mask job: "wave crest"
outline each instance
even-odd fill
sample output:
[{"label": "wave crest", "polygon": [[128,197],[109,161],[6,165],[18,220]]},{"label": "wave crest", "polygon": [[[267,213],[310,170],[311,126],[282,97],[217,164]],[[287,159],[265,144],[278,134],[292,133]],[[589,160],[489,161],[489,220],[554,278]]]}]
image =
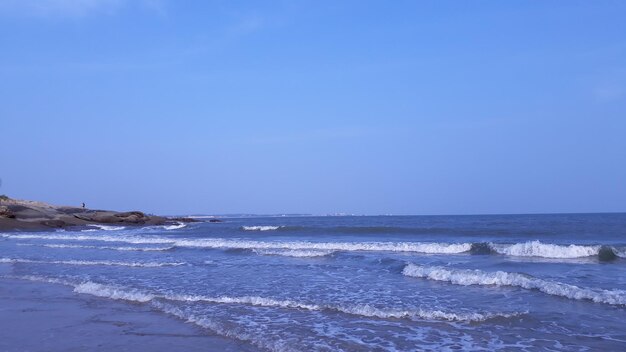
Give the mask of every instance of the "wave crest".
[{"label": "wave crest", "polygon": [[319,257],[331,255],[335,251],[329,250],[261,250],[255,249],[254,252],[261,255],[270,255],[292,257],[297,257],[301,258],[310,257]]},{"label": "wave crest", "polygon": [[529,290],[536,290],[551,295],[563,297],[578,300],[590,300],[597,303],[603,303],[613,305],[626,305],[626,291],[620,290],[611,290],[584,288],[569,284],[541,279],[525,274],[500,271],[492,272],[485,272],[480,270],[460,269],[454,269],[437,266],[423,266],[410,263],[404,268],[402,273],[406,276],[421,278],[437,281],[443,281],[458,285],[469,286],[467,285],[507,286],[518,287]]},{"label": "wave crest", "polygon": [[114,299],[119,300],[124,300],[144,303],[152,300],[155,296],[135,290],[123,289],[107,285],[100,284],[88,281],[75,285],[74,292],[85,294],[89,294],[94,296]]},{"label": "wave crest", "polygon": [[472,243],[439,243],[417,242],[320,242],[298,241],[264,241],[229,239],[222,238],[192,239],[161,237],[121,236],[93,235],[19,234],[2,234],[1,237],[19,239],[39,239],[85,241],[122,242],[137,244],[159,244],[179,247],[198,248],[210,248],[265,249],[306,250],[347,251],[379,251],[402,252],[412,252],[434,254],[453,254],[467,252],[472,248]]},{"label": "wave crest", "polygon": [[88,235],[84,234],[0,234],[0,237],[14,239],[40,239],[70,241],[85,241],[118,242],[134,244],[150,244],[166,246],[170,249],[174,247],[224,249],[314,251],[366,251],[409,252],[431,254],[458,254],[462,253],[486,255],[496,254],[517,257],[532,257],[562,259],[571,259],[591,257],[596,257],[601,261],[610,261],[619,257],[626,258],[626,248],[622,247],[595,245],[579,245],[575,244],[565,245],[543,243],[539,241],[533,241],[512,244],[492,243],[454,243],[420,242],[326,242],[300,241],[272,241],[220,238],[188,238],[157,236],[123,235],[113,236],[101,234]]},{"label": "wave crest", "polygon": [[174,230],[184,228],[188,225],[179,221],[178,223],[170,225],[166,225],[162,226],[165,230]]},{"label": "wave crest", "polygon": [[573,244],[567,245],[548,244],[537,241],[530,241],[523,243],[519,243],[511,245],[505,245],[491,244],[492,249],[499,254],[524,257],[533,257],[556,258],[560,259],[589,257],[598,255],[600,250],[601,246],[597,245],[590,246]]},{"label": "wave crest", "polygon": [[96,227],[101,230],[108,231],[115,231],[122,230],[126,228],[125,226],[117,226],[107,225],[93,224],[89,224],[88,227]]},{"label": "wave crest", "polygon": [[245,231],[270,231],[277,230],[283,227],[284,226],[242,226],[241,229]]}]

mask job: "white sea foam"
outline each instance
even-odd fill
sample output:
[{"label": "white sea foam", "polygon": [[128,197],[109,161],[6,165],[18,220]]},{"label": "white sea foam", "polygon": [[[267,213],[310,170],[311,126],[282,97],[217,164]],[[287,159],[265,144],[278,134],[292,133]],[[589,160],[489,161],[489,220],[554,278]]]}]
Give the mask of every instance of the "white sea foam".
[{"label": "white sea foam", "polygon": [[[305,251],[376,251],[411,252],[433,254],[453,254],[469,252],[472,248],[472,243],[440,243],[418,242],[321,242],[299,241],[262,241],[238,239],[214,238],[187,238],[155,236],[127,235],[120,235],[112,236],[108,235],[66,234],[6,234],[0,234],[0,237],[12,239],[38,239],[72,241],[85,241],[118,242],[134,244],[152,244],[173,247],[204,248],[226,248],[261,250],[303,251],[299,253],[294,251],[292,256],[309,256]],[[490,248],[497,253],[505,255],[523,257],[568,258],[576,258],[596,256],[600,253],[601,245],[566,245],[548,244],[536,241],[522,243],[512,244],[503,244],[489,243]],[[626,257],[626,249],[613,249],[616,255],[622,257]],[[270,253],[276,255],[289,255],[289,252],[279,253]],[[316,253],[311,252],[311,257]]]},{"label": "white sea foam", "polygon": [[471,244],[467,243],[452,244],[450,243],[427,243],[405,242],[319,242],[297,241],[263,241],[241,240],[217,239],[200,239],[188,240],[180,239],[175,242],[176,246],[189,247],[218,248],[262,249],[308,250],[335,251],[385,251],[408,252],[431,253],[461,253],[471,250]]},{"label": "white sea foam", "polygon": [[187,226],[185,223],[179,222],[176,224],[171,225],[167,225],[161,226],[166,230],[174,230],[183,228]]},{"label": "white sea foam", "polygon": [[254,252],[261,255],[270,255],[292,257],[298,257],[302,258],[307,257],[320,257],[329,255],[335,252],[331,250],[287,250],[255,249]]},{"label": "white sea foam", "polygon": [[40,239],[86,241],[123,242],[135,244],[160,244],[179,247],[200,248],[223,248],[305,250],[340,251],[377,251],[410,252],[437,254],[451,254],[467,252],[471,249],[471,243],[432,243],[410,242],[320,242],[298,241],[261,241],[218,238],[210,239],[191,239],[149,236],[131,236],[81,235],[33,234],[3,234],[1,237],[17,239]]},{"label": "white sea foam", "polygon": [[612,247],[612,249],[615,255],[622,258],[626,258],[626,248],[622,247],[618,248]]},{"label": "white sea foam", "polygon": [[270,307],[291,308],[295,308],[309,310],[321,310],[322,306],[289,300],[279,300],[256,296],[244,296],[236,297],[224,296],[212,297],[193,295],[164,295],[158,297],[167,300],[189,302],[202,302],[228,304],[241,304],[257,306]]},{"label": "white sea foam", "polygon": [[69,280],[32,275],[26,275],[24,276],[4,276],[8,278],[42,282],[60,284],[73,287],[75,293],[89,294],[94,296],[119,300],[123,300],[144,303],[152,300],[157,296],[133,289],[111,285],[101,284],[90,281],[85,281],[78,283],[74,283]]},{"label": "white sea foam", "polygon": [[43,239],[52,240],[75,241],[91,241],[114,242],[119,242],[135,244],[168,244],[174,242],[168,238],[132,236],[89,235],[56,234],[1,234],[0,237],[15,239]]},{"label": "white sea foam", "polygon": [[242,304],[267,307],[290,308],[301,309],[315,311],[330,310],[352,315],[381,318],[386,319],[393,318],[441,320],[458,321],[481,321],[495,317],[508,317],[520,314],[521,313],[454,313],[437,310],[420,309],[412,310],[403,310],[384,308],[378,308],[368,305],[338,305],[314,304],[299,302],[291,300],[281,300],[270,298],[254,296],[231,297],[227,296],[213,297],[186,295],[169,295],[158,297],[169,300],[189,302],[201,302],[231,304]]},{"label": "white sea foam", "polygon": [[35,276],[23,276],[16,278],[62,284],[72,286],[75,292],[113,299],[144,303],[155,300],[182,302],[203,302],[217,304],[238,304],[255,306],[305,310],[312,311],[321,311],[328,310],[353,315],[386,319],[438,320],[474,322],[499,317],[512,317],[523,313],[489,313],[467,312],[449,312],[421,308],[411,309],[378,308],[367,304],[345,305],[335,305],[310,303],[256,296],[218,296],[214,297],[198,295],[171,294],[155,294],[134,289],[111,285],[101,284],[89,281],[85,281],[78,284],[73,284],[65,280],[39,277]]},{"label": "white sea foam", "polygon": [[219,324],[211,321],[204,317],[198,317],[192,314],[184,313],[181,309],[159,301],[155,301],[159,296],[137,290],[87,281],[77,284],[73,284],[66,280],[28,275],[30,276],[8,277],[11,278],[67,285],[74,287],[74,292],[82,294],[86,294],[98,297],[142,303],[149,303],[154,307],[166,313],[200,326],[211,330],[221,335],[245,341],[253,342],[260,347],[264,348],[268,348],[279,351],[291,349],[274,349],[277,345],[267,343],[260,339],[255,335],[237,334],[233,329],[225,329]]},{"label": "white sea foam", "polygon": [[590,300],[597,303],[603,303],[613,305],[626,305],[626,291],[620,290],[610,290],[586,288],[559,282],[546,280],[519,273],[513,273],[500,271],[492,272],[486,272],[479,270],[459,269],[455,269],[438,266],[423,266],[410,263],[403,270],[403,275],[414,277],[438,281],[443,281],[458,285],[480,285],[509,286],[518,287],[530,290],[537,290],[546,294],[578,300]]},{"label": "white sea foam", "polygon": [[175,266],[185,265],[187,263],[177,262],[132,262],[110,261],[94,261],[72,260],[57,260],[51,261],[35,260],[19,258],[0,258],[0,263],[22,263],[45,264],[77,265],[115,266],[136,267],[152,267]]},{"label": "white sea foam", "polygon": [[499,317],[510,317],[517,316],[524,313],[515,312],[511,313],[489,313],[467,312],[447,312],[439,310],[432,310],[419,308],[414,310],[410,310],[383,308],[378,308],[368,305],[356,305],[350,306],[327,307],[327,308],[348,314],[387,319],[391,318],[400,319],[425,320],[437,320],[460,321],[473,322],[486,320]]},{"label": "white sea foam", "polygon": [[18,243],[17,246],[34,246],[50,248],[57,248],[62,249],[62,248],[85,249],[112,250],[123,251],[167,251],[175,248],[171,246],[163,247],[139,247],[117,246],[102,246],[82,245],[60,244],[34,244]]},{"label": "white sea foam", "polygon": [[86,226],[92,227],[96,227],[100,229],[100,230],[109,231],[113,231],[122,230],[126,228],[123,226],[117,226],[105,225],[95,224],[91,224]]},{"label": "white sea foam", "polygon": [[566,258],[578,258],[598,255],[601,246],[597,245],[591,245],[587,246],[583,245],[564,245],[548,244],[537,241],[530,241],[528,242],[509,245],[497,244],[490,244],[491,248],[498,253],[511,256],[532,257],[557,258],[565,259]]},{"label": "white sea foam", "polygon": [[127,289],[123,289],[113,286],[100,284],[88,281],[75,285],[74,291],[78,293],[94,295],[94,296],[114,299],[119,300],[124,300],[144,303],[153,300],[155,296],[135,290]]},{"label": "white sea foam", "polygon": [[75,286],[70,281],[58,278],[52,278],[40,276],[32,275],[12,276],[14,275],[6,275],[1,277],[4,277],[2,278],[15,279],[26,280],[40,282],[59,284],[71,286]]},{"label": "white sea foam", "polygon": [[78,265],[96,265],[115,266],[138,267],[144,267],[149,268],[169,266],[179,266],[187,264],[183,262],[131,262],[109,261],[91,261],[69,260],[65,261],[50,261],[49,263],[55,264]]},{"label": "white sea foam", "polygon": [[241,341],[246,341],[264,350],[280,352],[295,352],[299,350],[290,346],[291,342],[281,339],[273,340],[269,340],[264,336],[267,334],[262,334],[245,332],[240,329],[230,327],[226,328],[221,324],[212,320],[208,317],[196,315],[180,309],[180,308],[159,302],[152,302],[153,306],[168,314],[172,315],[187,322],[209,330],[219,335]]},{"label": "white sea foam", "polygon": [[39,263],[39,261],[36,261],[24,259],[6,258],[0,258],[0,263],[10,264],[17,263]]},{"label": "white sea foam", "polygon": [[279,230],[277,229],[284,227],[282,226],[242,226],[242,229],[246,231],[266,231]]}]

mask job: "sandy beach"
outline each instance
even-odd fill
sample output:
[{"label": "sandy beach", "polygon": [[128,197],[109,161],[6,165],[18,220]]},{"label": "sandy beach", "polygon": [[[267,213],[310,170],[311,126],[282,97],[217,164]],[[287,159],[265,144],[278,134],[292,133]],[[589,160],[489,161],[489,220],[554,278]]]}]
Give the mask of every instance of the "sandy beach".
[{"label": "sandy beach", "polygon": [[[140,350],[155,351],[243,351],[251,349],[232,340],[216,336],[194,325],[155,311],[144,305],[113,301],[73,292],[70,287],[3,277],[10,276],[11,267],[0,268],[0,351],[6,352],[15,351],[136,351]],[[31,231],[96,224],[135,225],[156,225],[172,223],[170,219],[133,212],[96,211],[72,207],[60,207],[41,202],[6,199],[1,202],[0,231],[14,230]]]},{"label": "sandy beach", "polygon": [[166,316],[141,305],[118,302],[74,293],[70,288],[59,285],[39,283],[22,280],[0,278],[0,351],[6,352],[43,351],[219,351],[252,351],[250,347],[228,339],[212,335],[208,332],[177,319]]}]

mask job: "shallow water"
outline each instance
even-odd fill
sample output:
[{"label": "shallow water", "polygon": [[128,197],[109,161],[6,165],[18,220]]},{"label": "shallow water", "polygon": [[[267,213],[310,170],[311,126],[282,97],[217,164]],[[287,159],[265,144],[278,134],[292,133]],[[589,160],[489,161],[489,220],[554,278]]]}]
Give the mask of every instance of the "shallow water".
[{"label": "shallow water", "polygon": [[222,223],[198,223],[182,226],[134,228],[92,227],[77,231],[0,234],[0,268],[4,276],[68,286],[78,293],[141,304],[204,328],[207,332],[242,341],[262,350],[283,351],[379,350],[384,351],[437,350],[622,350],[626,348],[626,214],[577,215],[372,217],[309,217],[231,218]]}]

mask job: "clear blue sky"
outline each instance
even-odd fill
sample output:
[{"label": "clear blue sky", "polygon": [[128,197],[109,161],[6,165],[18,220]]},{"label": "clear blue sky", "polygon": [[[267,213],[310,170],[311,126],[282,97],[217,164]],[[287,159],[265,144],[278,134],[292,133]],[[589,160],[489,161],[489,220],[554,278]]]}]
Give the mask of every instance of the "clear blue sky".
[{"label": "clear blue sky", "polygon": [[253,212],[280,213],[450,214],[626,211],[626,1],[260,1],[0,0],[0,194],[64,204],[86,204],[94,208],[135,209],[167,214]]}]

